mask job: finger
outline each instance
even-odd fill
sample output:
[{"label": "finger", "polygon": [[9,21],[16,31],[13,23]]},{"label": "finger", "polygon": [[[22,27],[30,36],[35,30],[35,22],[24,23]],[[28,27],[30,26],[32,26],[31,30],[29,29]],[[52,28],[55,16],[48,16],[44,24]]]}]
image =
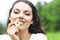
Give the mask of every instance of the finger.
[{"label": "finger", "polygon": [[13,34],[18,35],[19,32],[17,28],[13,26],[7,30],[7,32],[13,35]]},{"label": "finger", "polygon": [[8,24],[8,29],[14,25],[16,25],[12,22]]}]

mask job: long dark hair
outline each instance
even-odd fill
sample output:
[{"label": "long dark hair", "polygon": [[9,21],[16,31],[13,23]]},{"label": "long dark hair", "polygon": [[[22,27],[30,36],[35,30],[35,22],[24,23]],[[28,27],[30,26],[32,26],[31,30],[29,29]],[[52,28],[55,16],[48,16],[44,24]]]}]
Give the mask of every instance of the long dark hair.
[{"label": "long dark hair", "polygon": [[[9,15],[10,16],[12,10],[15,4],[19,2],[22,2],[27,3],[32,9],[33,17],[32,21],[33,19],[33,24],[30,25],[29,30],[30,33],[41,33],[45,34],[45,33],[42,28],[40,23],[40,19],[38,15],[38,12],[34,5],[29,1],[24,0],[26,1],[24,1],[18,0],[15,2],[14,3],[11,8],[9,12]],[[10,22],[9,17],[8,18],[7,27]]]}]

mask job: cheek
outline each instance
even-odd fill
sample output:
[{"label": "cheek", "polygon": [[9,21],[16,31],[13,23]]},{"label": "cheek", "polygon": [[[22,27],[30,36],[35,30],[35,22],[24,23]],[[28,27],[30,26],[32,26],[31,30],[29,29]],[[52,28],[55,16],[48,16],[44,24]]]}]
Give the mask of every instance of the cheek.
[{"label": "cheek", "polygon": [[17,17],[17,15],[13,13],[12,12],[11,17]]},{"label": "cheek", "polygon": [[29,22],[33,21],[32,20],[32,16],[28,16],[30,17],[25,17],[25,19]]},{"label": "cheek", "polygon": [[17,16],[13,14],[12,13],[9,19],[10,21],[14,21],[15,20]]}]

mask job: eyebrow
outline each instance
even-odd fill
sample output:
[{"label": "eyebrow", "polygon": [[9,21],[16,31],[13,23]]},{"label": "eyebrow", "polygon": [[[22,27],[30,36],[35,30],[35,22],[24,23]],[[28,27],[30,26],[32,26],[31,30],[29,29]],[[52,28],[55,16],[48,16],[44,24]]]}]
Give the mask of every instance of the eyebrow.
[{"label": "eyebrow", "polygon": [[[20,11],[20,9],[16,8],[15,7],[14,12],[16,10]],[[23,11],[25,12],[29,12],[30,14],[30,11],[28,10]]]},{"label": "eyebrow", "polygon": [[25,12],[29,12],[29,10],[25,10]]},{"label": "eyebrow", "polygon": [[30,11],[28,10],[23,11],[26,12],[30,13]]},{"label": "eyebrow", "polygon": [[16,8],[17,9],[13,9],[16,10],[20,11],[20,10]]}]

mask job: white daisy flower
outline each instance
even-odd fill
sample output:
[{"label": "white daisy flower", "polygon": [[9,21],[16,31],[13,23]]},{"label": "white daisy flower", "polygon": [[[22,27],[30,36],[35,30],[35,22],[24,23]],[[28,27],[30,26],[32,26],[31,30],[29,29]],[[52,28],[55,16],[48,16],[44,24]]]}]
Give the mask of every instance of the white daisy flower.
[{"label": "white daisy flower", "polygon": [[15,24],[17,27],[21,24],[20,23],[19,21],[16,21]]}]

